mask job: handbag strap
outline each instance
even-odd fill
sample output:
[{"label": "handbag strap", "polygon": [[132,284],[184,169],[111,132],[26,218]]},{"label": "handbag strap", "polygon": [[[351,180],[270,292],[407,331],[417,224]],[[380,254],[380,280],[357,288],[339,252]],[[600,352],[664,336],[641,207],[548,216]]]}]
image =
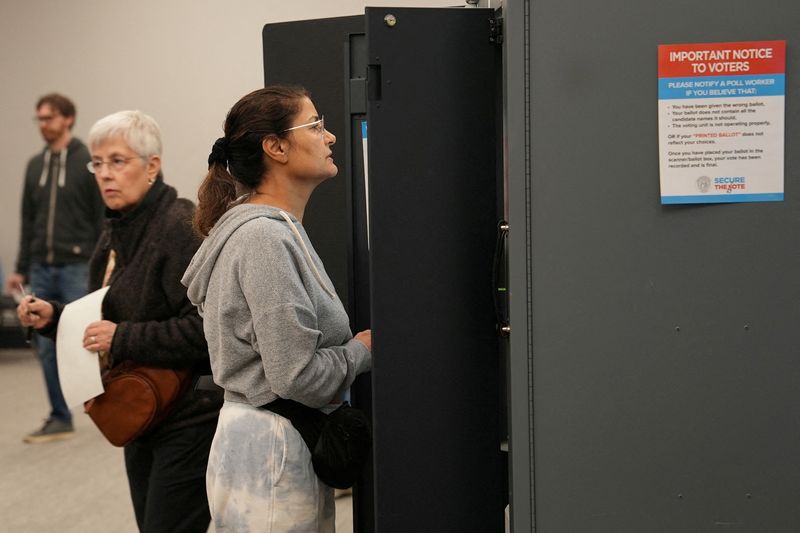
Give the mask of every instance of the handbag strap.
[{"label": "handbag strap", "polygon": [[[114,249],[111,249],[108,258],[103,278],[102,287],[106,287],[109,283],[110,277],[116,266],[116,253]],[[110,368],[111,364],[109,352],[105,351],[101,351],[99,354],[99,365],[101,370]]]},{"label": "handbag strap", "polygon": [[102,286],[103,287],[107,286],[109,283],[111,275],[115,268],[116,264],[116,253],[114,249],[111,249],[109,255],[106,266],[103,279]]}]

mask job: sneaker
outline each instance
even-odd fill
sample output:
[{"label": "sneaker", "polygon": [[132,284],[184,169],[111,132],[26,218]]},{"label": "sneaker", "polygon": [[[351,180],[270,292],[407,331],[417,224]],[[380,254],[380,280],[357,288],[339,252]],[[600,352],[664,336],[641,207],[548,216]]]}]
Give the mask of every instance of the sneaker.
[{"label": "sneaker", "polygon": [[74,429],[71,422],[66,422],[55,419],[49,419],[43,424],[42,428],[25,436],[24,442],[29,443],[41,443],[65,439],[74,436]]}]

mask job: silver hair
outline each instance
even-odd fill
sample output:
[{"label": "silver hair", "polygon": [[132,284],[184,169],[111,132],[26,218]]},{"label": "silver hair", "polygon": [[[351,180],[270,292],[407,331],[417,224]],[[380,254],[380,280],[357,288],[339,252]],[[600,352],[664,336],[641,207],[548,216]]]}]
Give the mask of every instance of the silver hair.
[{"label": "silver hair", "polygon": [[121,137],[135,153],[146,158],[155,155],[161,156],[162,151],[161,131],[157,123],[151,116],[137,110],[125,110],[108,115],[97,121],[91,128],[88,135],[88,143],[90,147],[94,147],[112,138]]}]

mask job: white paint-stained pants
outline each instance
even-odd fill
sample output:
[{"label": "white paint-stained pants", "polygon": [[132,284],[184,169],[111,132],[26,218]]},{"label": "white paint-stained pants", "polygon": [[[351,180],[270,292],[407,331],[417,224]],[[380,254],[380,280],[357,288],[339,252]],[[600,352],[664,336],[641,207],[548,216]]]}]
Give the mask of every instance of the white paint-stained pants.
[{"label": "white paint-stained pants", "polygon": [[206,480],[209,504],[213,523],[217,532],[245,533],[333,533],[335,529],[334,491],[318,479],[313,470],[310,453],[302,438],[289,421],[270,411],[259,409],[245,404],[226,402],[221,411],[209,458]]}]

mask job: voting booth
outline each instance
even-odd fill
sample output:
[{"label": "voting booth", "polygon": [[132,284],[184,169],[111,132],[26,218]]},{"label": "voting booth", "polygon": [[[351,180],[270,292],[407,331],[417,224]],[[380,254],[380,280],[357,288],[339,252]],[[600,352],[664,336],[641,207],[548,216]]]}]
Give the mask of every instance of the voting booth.
[{"label": "voting booth", "polygon": [[364,15],[266,25],[263,34],[265,82],[304,84],[338,140],[333,150],[340,176],[323,184],[312,198],[304,223],[350,313],[354,330],[374,328],[374,368],[353,385],[353,401],[371,413],[376,451],[354,494],[356,532],[500,532],[510,502],[510,531],[556,533],[715,531],[790,532],[800,530],[800,429],[797,425],[800,329],[800,255],[794,229],[800,220],[798,190],[798,4],[786,0],[656,3],[505,0],[501,9],[429,9],[367,8]]}]

